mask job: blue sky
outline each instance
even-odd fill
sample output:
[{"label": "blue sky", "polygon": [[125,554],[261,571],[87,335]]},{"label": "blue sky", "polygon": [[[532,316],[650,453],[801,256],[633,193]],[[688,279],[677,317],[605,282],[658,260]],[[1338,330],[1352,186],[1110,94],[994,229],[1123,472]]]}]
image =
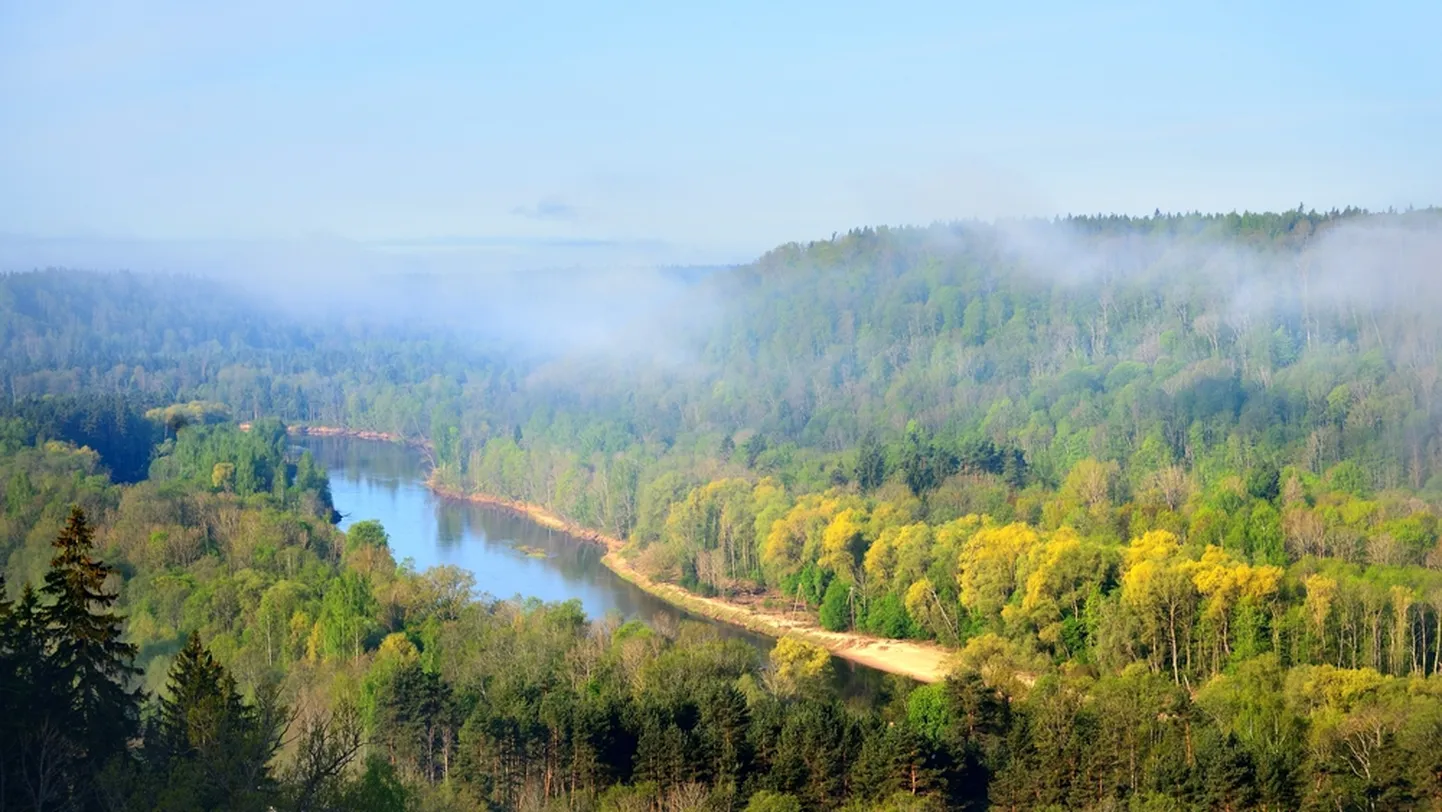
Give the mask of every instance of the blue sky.
[{"label": "blue sky", "polygon": [[1361,205],[1375,208],[1442,203],[1442,3],[845,3],[402,3],[256,0],[237,3],[0,1],[0,234],[144,240],[289,239],[319,235],[382,245],[648,246],[653,255],[690,261],[742,259],[783,241],[818,238],[859,225],[1031,214]]}]

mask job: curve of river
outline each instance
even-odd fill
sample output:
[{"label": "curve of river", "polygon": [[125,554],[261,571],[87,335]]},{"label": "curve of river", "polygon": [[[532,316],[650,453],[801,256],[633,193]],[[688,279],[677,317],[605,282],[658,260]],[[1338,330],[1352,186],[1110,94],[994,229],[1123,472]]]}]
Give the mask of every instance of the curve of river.
[{"label": "curve of river", "polygon": [[[604,552],[599,546],[550,529],[503,509],[440,497],[425,487],[425,463],[418,451],[397,443],[341,437],[296,437],[296,445],[309,450],[329,472],[331,493],[344,530],[355,521],[375,519],[384,525],[397,563],[409,558],[417,570],[448,563],[473,573],[478,591],[499,598],[538,598],[549,603],[577,598],[588,616],[596,619],[614,613],[625,619],[639,619],[665,632],[688,620],[713,626],[721,635],[746,641],[766,653],[775,643],[771,638],[687,613],[649,594],[614,574],[600,562]],[[832,663],[838,690],[849,698],[872,698],[882,692],[886,674],[833,656]]]}]

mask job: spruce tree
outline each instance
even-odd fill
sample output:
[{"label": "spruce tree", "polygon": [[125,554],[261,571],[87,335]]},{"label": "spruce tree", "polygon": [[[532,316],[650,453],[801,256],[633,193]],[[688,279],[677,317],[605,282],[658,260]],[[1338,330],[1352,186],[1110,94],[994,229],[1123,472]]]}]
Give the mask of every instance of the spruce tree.
[{"label": "spruce tree", "polygon": [[50,681],[44,673],[45,659],[45,638],[40,612],[39,599],[33,588],[28,584],[23,588],[19,603],[0,602],[0,669],[0,707],[1,723],[13,721],[17,713],[24,713],[33,702],[35,692],[47,688]]},{"label": "spruce tree", "polygon": [[[10,696],[18,687],[15,673],[17,669],[16,654],[11,638],[14,633],[14,620],[13,603],[7,597],[4,574],[0,571],[0,711],[7,711],[11,709]],[[4,724],[4,719],[0,719],[0,724]]]},{"label": "spruce tree", "polygon": [[12,602],[6,598],[3,573],[0,573],[0,808],[8,808],[12,805],[10,787],[17,785],[20,778],[14,766],[19,762],[14,747],[16,739],[18,715],[24,705],[22,692],[25,684],[20,677],[19,653],[17,649],[18,625]]},{"label": "spruce tree", "polygon": [[261,690],[254,705],[243,702],[230,675],[192,633],[170,668],[165,696],[160,699],[159,713],[146,737],[144,758],[152,771],[154,794],[149,807],[162,810],[177,809],[268,809],[278,788],[268,766],[279,748],[285,710],[275,703],[272,691]]},{"label": "spruce tree", "polygon": [[4,673],[0,673],[0,809],[33,807],[39,808],[66,803],[77,781],[76,765],[81,755],[82,737],[73,727],[69,689],[57,679],[47,653],[48,639],[38,593],[27,583],[18,602],[10,606],[0,627],[0,649],[5,653]]},{"label": "spruce tree", "polygon": [[51,601],[39,614],[51,642],[47,666],[55,687],[68,692],[69,730],[93,767],[99,767],[111,756],[122,751],[136,727],[141,691],[126,686],[141,672],[132,665],[137,648],[122,640],[122,617],[111,611],[119,595],[105,590],[105,580],[114,570],[92,557],[93,536],[82,510],[73,506],[65,527],[54,542],[55,552],[41,592]]},{"label": "spruce tree", "polygon": [[147,741],[147,748],[153,747],[167,758],[180,758],[205,748],[219,739],[227,727],[239,719],[244,710],[233,680],[200,643],[198,636],[192,632],[170,668],[166,696],[161,697],[159,719],[153,742]]}]

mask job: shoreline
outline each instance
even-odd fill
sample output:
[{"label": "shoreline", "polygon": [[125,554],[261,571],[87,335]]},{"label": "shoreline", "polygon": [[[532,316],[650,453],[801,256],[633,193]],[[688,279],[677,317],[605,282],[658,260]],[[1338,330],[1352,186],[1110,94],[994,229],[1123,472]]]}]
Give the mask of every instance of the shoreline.
[{"label": "shoreline", "polygon": [[[688,612],[774,638],[794,635],[823,647],[833,655],[884,672],[908,677],[924,683],[941,682],[952,670],[955,652],[932,643],[881,638],[856,632],[834,632],[823,629],[814,618],[773,612],[721,599],[700,596],[674,584],[656,581],[640,572],[620,555],[626,542],[563,518],[544,506],[481,493],[464,492],[441,486],[428,476],[424,485],[438,496],[508,510],[540,525],[606,549],[601,563],[619,577],[660,600]],[[429,443],[392,433],[327,426],[290,425],[287,432],[299,436],[344,437],[402,444],[428,450]]]},{"label": "shoreline", "polygon": [[[287,434],[294,436],[321,437],[341,437],[402,444],[413,447],[424,448],[430,445],[422,440],[409,439],[393,433],[325,426],[287,425]],[[242,430],[249,425],[242,424]]]},{"label": "shoreline", "polygon": [[700,596],[674,584],[655,581],[637,570],[620,555],[625,543],[621,540],[566,520],[543,506],[479,493],[468,493],[440,486],[428,480],[426,486],[443,498],[469,502],[511,511],[541,525],[604,548],[603,564],[619,577],[660,600],[688,612],[774,638],[793,635],[819,645],[838,657],[885,672],[905,676],[924,683],[941,682],[950,672],[955,652],[931,643],[880,638],[855,632],[834,632],[823,629],[811,618],[771,612],[721,599]]},{"label": "shoreline", "polygon": [[[292,436],[325,437],[341,437],[383,442],[396,443],[419,448],[428,448],[430,444],[423,440],[411,439],[393,433],[328,426],[312,426],[296,424],[285,426],[287,435]],[[250,421],[236,422],[237,429],[247,433],[253,425]]]}]

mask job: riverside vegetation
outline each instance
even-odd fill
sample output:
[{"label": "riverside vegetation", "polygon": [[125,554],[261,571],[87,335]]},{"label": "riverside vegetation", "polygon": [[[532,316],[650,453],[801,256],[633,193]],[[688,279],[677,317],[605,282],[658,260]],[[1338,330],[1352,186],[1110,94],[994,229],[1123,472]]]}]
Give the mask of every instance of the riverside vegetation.
[{"label": "riverside vegetation", "polygon": [[[1412,247],[1437,239],[1437,214],[1298,211],[1279,214],[1078,219],[1057,224],[862,230],[819,243],[781,247],[749,266],[684,280],[699,300],[727,302],[724,312],[674,336],[682,363],[621,354],[539,355],[473,340],[442,323],[423,331],[296,319],[190,280],[53,271],[5,276],[5,554],[10,585],[46,583],[40,593],[11,590],[4,667],[58,675],[54,698],[16,697],[6,760],[5,799],[42,787],[86,806],[148,804],[186,775],[217,797],[299,808],[947,808],[1329,809],[1436,808],[1442,801],[1442,550],[1439,545],[1438,337],[1426,278],[1407,277]],[[825,628],[939,642],[958,651],[956,674],[929,687],[898,679],[869,707],[842,705],[823,688],[824,650],[787,638],[764,664],[751,649],[686,628],[676,639],[580,616],[577,608],[471,600],[463,573],[398,569],[374,523],[335,532],[322,472],[285,452],[283,426],[268,417],[428,439],[439,484],[543,505],[570,521],[625,539],[636,570],[702,594],[808,608]],[[68,571],[115,605],[64,610]],[[163,731],[178,718],[200,718],[185,746]],[[107,629],[103,646],[76,645],[80,629]],[[220,417],[224,410],[257,424],[244,434]],[[112,664],[78,669],[77,655]]]}]

